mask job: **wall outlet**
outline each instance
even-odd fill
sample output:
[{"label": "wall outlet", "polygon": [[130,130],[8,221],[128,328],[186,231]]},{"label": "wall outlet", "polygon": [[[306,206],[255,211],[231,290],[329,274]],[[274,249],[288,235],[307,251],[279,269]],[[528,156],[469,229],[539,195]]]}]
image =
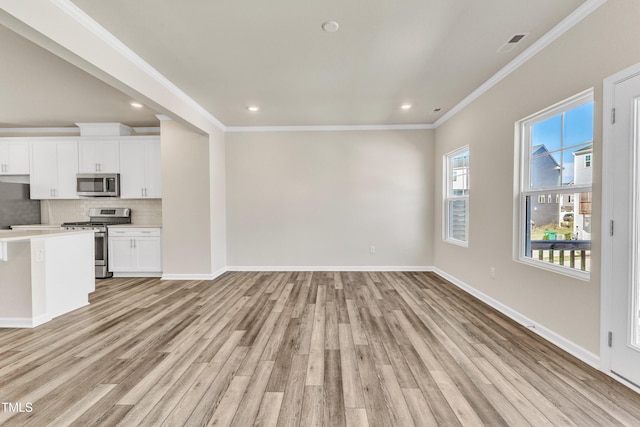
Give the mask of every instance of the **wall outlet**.
[{"label": "wall outlet", "polygon": [[370,246],[369,250],[371,255],[375,254],[376,252],[376,247],[374,246]]},{"label": "wall outlet", "polygon": [[495,279],[496,277],[496,271],[495,267],[490,267],[489,274],[491,279]]}]

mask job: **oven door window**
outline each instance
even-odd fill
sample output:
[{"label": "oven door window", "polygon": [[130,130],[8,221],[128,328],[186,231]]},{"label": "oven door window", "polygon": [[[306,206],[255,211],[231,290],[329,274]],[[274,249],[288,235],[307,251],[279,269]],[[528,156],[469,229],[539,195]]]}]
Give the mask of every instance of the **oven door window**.
[{"label": "oven door window", "polygon": [[95,233],[95,265],[106,265],[106,255],[107,247],[106,249],[107,240],[104,233]]}]

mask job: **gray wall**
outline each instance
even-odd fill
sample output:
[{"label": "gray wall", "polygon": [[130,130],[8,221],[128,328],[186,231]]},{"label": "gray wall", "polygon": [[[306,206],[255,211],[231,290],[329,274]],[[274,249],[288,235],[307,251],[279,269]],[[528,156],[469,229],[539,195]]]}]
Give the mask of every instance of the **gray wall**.
[{"label": "gray wall", "polygon": [[212,271],[212,261],[210,201],[211,197],[209,163],[209,137],[195,132],[174,121],[164,119],[161,123],[162,208],[163,242],[163,275],[209,275]]},{"label": "gray wall", "polygon": [[[458,147],[469,144],[471,152],[470,234],[468,249],[449,244],[436,237],[434,246],[436,266],[592,353],[599,354],[600,318],[600,230],[602,134],[602,79],[640,61],[640,3],[636,0],[609,1],[447,122],[436,129],[436,158]],[[521,119],[591,87],[595,88],[593,240],[591,281],[586,282],[536,268],[514,261],[513,255],[514,201],[514,124]],[[442,224],[442,171],[441,162],[436,161],[435,235],[440,237]],[[492,280],[489,273],[490,267],[496,267],[496,279]]]},{"label": "gray wall", "polygon": [[226,156],[225,135],[221,130],[213,129],[209,136],[209,165],[210,193],[209,206],[211,214],[210,220],[211,234],[210,238],[211,254],[211,270],[212,274],[216,275],[224,271],[227,265],[227,221],[226,198]]},{"label": "gray wall", "polygon": [[[227,133],[227,167],[228,266],[424,266],[433,264],[433,130],[403,130],[396,131],[249,132],[245,133]],[[376,254],[370,254],[370,246],[376,246]]]}]

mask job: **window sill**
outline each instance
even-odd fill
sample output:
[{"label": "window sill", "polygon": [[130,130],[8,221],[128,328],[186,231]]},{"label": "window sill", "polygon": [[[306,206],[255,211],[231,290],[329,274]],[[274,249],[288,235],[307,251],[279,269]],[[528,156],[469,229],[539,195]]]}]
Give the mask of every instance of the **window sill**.
[{"label": "window sill", "polygon": [[463,241],[454,239],[450,239],[444,238],[443,240],[445,243],[449,243],[455,245],[463,247],[468,248],[468,242]]},{"label": "window sill", "polygon": [[568,267],[564,267],[559,265],[533,259],[526,257],[519,257],[515,261],[547,271],[563,275],[572,278],[587,282],[590,282],[590,272],[574,269]]}]

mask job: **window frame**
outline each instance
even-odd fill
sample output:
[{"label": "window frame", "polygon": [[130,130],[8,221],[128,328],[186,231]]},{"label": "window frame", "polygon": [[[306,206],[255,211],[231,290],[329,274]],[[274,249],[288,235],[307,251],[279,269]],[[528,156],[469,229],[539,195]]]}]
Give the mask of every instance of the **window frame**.
[{"label": "window frame", "polygon": [[[443,197],[443,241],[464,247],[468,247],[469,239],[469,204],[470,182],[470,145],[466,145],[443,155]],[[460,200],[465,201],[466,210],[465,221],[465,241],[451,237],[450,228],[450,202]],[[468,152],[467,169],[466,177],[467,181],[467,195],[454,195],[452,189],[453,182],[456,182],[460,175],[456,172],[454,175],[453,160],[456,156]]]},{"label": "window frame", "polygon": [[590,281],[591,275],[589,271],[584,271],[542,261],[526,255],[527,241],[527,197],[536,198],[543,194],[551,193],[572,195],[585,192],[592,192],[593,182],[588,185],[584,184],[574,185],[562,185],[562,178],[559,185],[533,189],[531,187],[531,174],[530,165],[532,145],[531,130],[534,125],[580,106],[594,101],[594,89],[591,88],[555,104],[516,122],[515,152],[516,156],[514,168],[516,172],[515,179],[515,191],[514,212],[516,212],[516,221],[514,221],[514,259],[519,262],[539,268],[586,281]]}]

